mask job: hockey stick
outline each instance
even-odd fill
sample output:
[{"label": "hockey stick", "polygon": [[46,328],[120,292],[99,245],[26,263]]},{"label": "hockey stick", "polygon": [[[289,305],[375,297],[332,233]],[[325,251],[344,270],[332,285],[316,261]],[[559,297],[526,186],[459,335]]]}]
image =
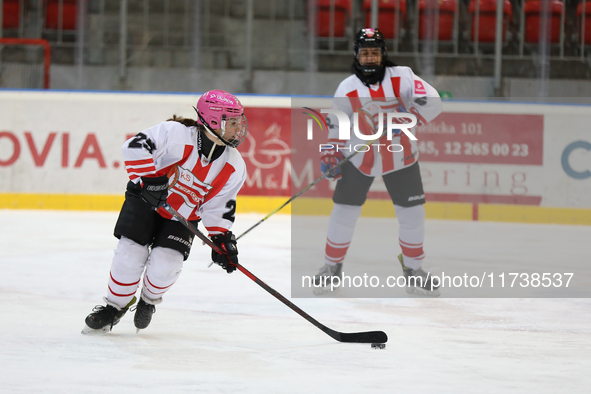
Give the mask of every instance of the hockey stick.
[{"label": "hockey stick", "polygon": [[[362,150],[357,150],[352,154],[343,158],[343,160],[334,167],[330,169],[325,173],[294,195],[290,197],[287,201],[277,208],[271,212],[240,235],[236,238],[238,240],[252,230],[262,223],[270,217],[282,209],[298,197],[310,189],[333,172],[338,169],[347,162],[351,160],[355,155]],[[377,140],[377,139],[368,142],[364,145],[362,147],[368,146]]]},{"label": "hockey stick", "polygon": [[[272,288],[262,281],[240,264],[235,267],[269,293],[318,328],[334,339],[340,342],[359,343],[387,343],[387,337],[386,333],[382,331],[377,331],[350,333],[344,333],[333,330],[327,327],[316,320]],[[186,227],[201,240],[215,251],[220,253],[220,248],[183,217],[173,208],[166,202],[162,207]]]}]

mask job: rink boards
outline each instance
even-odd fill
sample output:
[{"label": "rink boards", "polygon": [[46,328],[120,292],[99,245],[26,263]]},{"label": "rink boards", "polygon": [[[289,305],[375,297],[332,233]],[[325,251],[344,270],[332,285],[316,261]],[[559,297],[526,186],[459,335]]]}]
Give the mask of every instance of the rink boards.
[{"label": "rink boards", "polygon": [[[445,101],[443,114],[431,123],[416,130],[419,146],[421,168],[427,201],[427,217],[444,219],[591,224],[591,134],[586,126],[591,122],[591,106],[553,105],[531,103],[465,102]],[[191,94],[150,94],[130,93],[2,91],[0,95],[0,178],[0,208],[29,208],[92,210],[119,210],[127,178],[119,149],[125,140],[138,132],[175,114],[194,118],[193,106],[199,96]],[[238,205],[242,212],[270,212],[321,175],[316,151],[303,158],[292,154],[292,140],[301,136],[301,130],[293,127],[289,114],[303,109],[293,105],[290,97],[244,95],[239,97],[245,106],[249,124],[249,138],[240,148],[247,166],[247,180],[240,194]],[[324,181],[298,199],[297,214],[328,214],[332,205],[330,198],[334,184]],[[382,217],[395,215],[381,179],[376,178],[363,212],[365,216]],[[298,97],[297,101],[310,100],[310,108],[330,108],[331,99]],[[291,213],[288,205],[281,213]]]}]

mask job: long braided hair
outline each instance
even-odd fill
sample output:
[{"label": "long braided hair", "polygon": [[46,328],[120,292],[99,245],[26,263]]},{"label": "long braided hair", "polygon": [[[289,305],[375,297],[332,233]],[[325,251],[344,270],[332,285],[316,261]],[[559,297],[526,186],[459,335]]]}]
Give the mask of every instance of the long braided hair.
[{"label": "long braided hair", "polygon": [[185,118],[180,116],[174,115],[173,114],[172,118],[167,119],[167,121],[175,121],[180,123],[188,127],[196,127],[202,130],[202,131],[206,131],[205,130],[202,125],[198,124],[196,120],[189,118]]}]

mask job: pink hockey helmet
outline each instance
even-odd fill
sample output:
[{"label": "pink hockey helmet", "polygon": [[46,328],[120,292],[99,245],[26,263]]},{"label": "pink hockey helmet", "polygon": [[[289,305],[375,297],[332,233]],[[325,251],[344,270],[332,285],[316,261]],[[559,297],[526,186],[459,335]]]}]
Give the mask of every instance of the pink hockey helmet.
[{"label": "pink hockey helmet", "polygon": [[[245,139],[247,134],[247,120],[243,112],[243,107],[239,100],[233,95],[223,90],[210,90],[202,95],[199,100],[195,109],[198,115],[198,123],[204,125],[208,131],[212,133],[227,145],[235,148],[241,144]],[[220,133],[216,132],[219,128]]]}]

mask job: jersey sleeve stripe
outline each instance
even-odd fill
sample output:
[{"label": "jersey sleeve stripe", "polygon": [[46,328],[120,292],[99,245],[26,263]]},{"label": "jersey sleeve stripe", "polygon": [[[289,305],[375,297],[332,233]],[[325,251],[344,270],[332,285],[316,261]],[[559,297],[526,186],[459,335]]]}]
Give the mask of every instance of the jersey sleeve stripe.
[{"label": "jersey sleeve stripe", "polygon": [[126,166],[139,166],[147,164],[154,164],[153,158],[148,158],[150,159],[132,160],[126,160],[125,162]]},{"label": "jersey sleeve stripe", "polygon": [[130,168],[126,167],[126,169],[129,174],[134,173],[135,173],[155,172],[157,168],[153,165],[148,167],[134,168]]},{"label": "jersey sleeve stripe", "polygon": [[136,169],[142,170],[141,169],[155,168],[155,167],[154,163],[149,163],[149,164],[138,166],[134,166],[126,165],[126,168],[128,171]]},{"label": "jersey sleeve stripe", "polygon": [[215,227],[206,227],[207,230],[210,235],[214,235],[226,233],[228,230],[228,229],[221,227],[217,227],[213,226]]},{"label": "jersey sleeve stripe", "polygon": [[132,176],[139,177],[137,176],[142,177],[156,174],[155,168],[154,168],[150,171],[145,171],[141,172],[135,171],[128,171],[128,175],[131,179]]}]

